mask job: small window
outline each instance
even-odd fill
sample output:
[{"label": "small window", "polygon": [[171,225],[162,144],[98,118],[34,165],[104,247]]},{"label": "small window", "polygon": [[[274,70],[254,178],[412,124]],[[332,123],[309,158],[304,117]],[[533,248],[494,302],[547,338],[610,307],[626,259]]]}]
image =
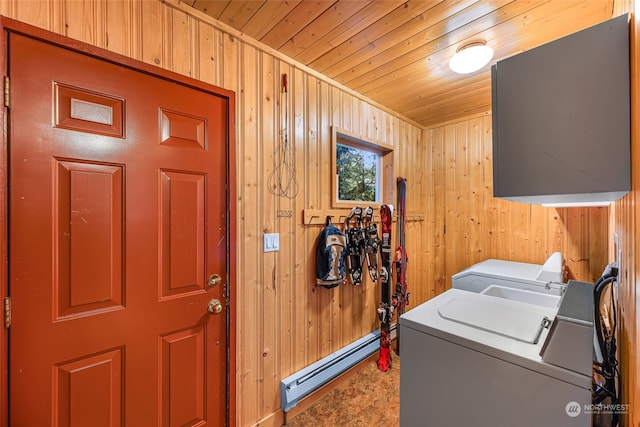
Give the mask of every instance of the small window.
[{"label": "small window", "polygon": [[368,149],[338,143],[336,146],[336,173],[338,201],[358,201],[380,203],[381,199],[380,164],[381,157],[379,153]]},{"label": "small window", "polygon": [[334,207],[347,207],[359,204],[366,205],[378,205],[384,203],[384,189],[389,187],[387,181],[393,185],[392,151],[390,147],[363,140],[356,137],[333,129],[333,162],[334,182],[333,203]]}]

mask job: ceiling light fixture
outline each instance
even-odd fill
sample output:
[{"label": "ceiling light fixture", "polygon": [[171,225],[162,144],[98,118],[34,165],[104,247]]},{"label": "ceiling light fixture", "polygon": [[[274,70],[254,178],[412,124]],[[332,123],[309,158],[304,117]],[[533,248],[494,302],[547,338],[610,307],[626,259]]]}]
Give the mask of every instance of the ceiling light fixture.
[{"label": "ceiling light fixture", "polygon": [[480,69],[490,62],[493,56],[493,49],[486,45],[485,41],[475,41],[460,47],[454,56],[449,60],[449,67],[455,72],[461,74],[466,74],[471,73]]}]

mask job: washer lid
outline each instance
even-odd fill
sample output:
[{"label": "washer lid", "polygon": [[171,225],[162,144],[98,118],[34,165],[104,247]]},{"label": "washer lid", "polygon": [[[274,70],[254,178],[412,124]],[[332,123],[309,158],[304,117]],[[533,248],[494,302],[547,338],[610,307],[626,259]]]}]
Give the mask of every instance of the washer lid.
[{"label": "washer lid", "polygon": [[536,344],[540,338],[543,328],[548,327],[552,319],[537,310],[529,309],[525,306],[506,305],[499,300],[490,298],[480,304],[465,298],[451,298],[438,307],[438,314],[443,318],[469,326],[473,328],[485,331],[527,343]]},{"label": "washer lid", "polygon": [[[539,353],[549,332],[549,328],[543,328],[537,342],[533,342],[538,329],[546,316],[553,321],[559,309],[525,303],[457,289],[451,289],[402,314],[400,318],[400,329],[406,327],[436,337],[489,356],[498,358],[587,389],[591,388],[591,376],[578,373],[543,361]],[[571,351],[580,352],[585,351],[590,355],[592,350],[588,344],[587,348],[576,348]],[[429,364],[429,354],[424,354],[424,362]]]}]

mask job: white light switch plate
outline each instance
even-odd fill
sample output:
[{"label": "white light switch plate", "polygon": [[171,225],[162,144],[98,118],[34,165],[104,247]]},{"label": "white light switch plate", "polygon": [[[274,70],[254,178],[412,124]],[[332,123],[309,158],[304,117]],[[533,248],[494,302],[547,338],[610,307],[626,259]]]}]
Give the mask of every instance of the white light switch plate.
[{"label": "white light switch plate", "polygon": [[263,241],[263,246],[264,252],[268,252],[277,251],[279,250],[279,233],[266,233],[262,236],[264,236]]}]

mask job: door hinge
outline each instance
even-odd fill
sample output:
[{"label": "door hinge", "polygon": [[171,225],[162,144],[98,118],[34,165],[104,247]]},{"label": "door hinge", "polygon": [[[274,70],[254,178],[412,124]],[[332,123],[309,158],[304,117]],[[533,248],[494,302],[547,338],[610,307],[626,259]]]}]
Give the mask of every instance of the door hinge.
[{"label": "door hinge", "polygon": [[11,323],[11,298],[8,296],[4,298],[4,326],[7,330],[10,327]]},{"label": "door hinge", "polygon": [[10,103],[10,81],[9,76],[5,76],[4,79],[4,106],[9,109]]}]

